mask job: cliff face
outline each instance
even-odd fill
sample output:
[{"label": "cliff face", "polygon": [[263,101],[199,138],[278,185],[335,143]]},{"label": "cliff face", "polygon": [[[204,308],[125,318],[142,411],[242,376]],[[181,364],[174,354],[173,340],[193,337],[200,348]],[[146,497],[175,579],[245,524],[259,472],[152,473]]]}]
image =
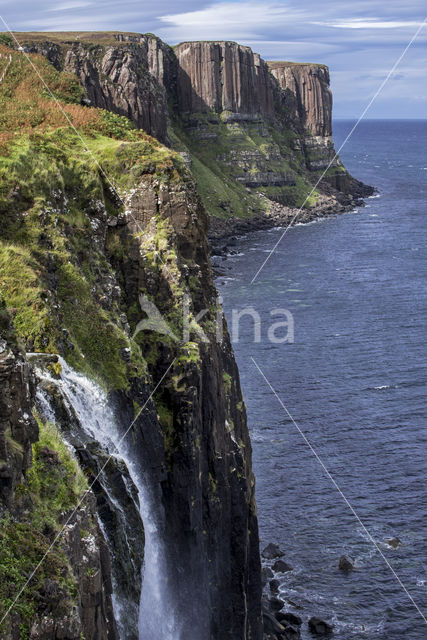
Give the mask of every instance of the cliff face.
[{"label": "cliff face", "polygon": [[294,107],[291,117],[314,136],[320,136],[324,137],[332,135],[332,94],[329,87],[329,72],[327,66],[315,64],[301,64],[281,62],[267,62],[271,73],[277,80],[280,86],[285,92],[290,92],[294,98]]},{"label": "cliff face", "polygon": [[[207,310],[206,319],[199,323],[208,341],[199,343],[197,333],[192,332],[189,343],[181,345],[167,340],[160,348],[147,341],[148,333],[138,337],[154,380],[160,380],[170,362],[173,367],[155,397],[163,430],[158,440],[164,446],[153,446],[153,438],[158,422],[151,418],[151,435],[147,435],[147,417],[138,420],[131,436],[139,451],[150,451],[149,462],[156,474],[164,466],[166,471],[161,480],[166,527],[163,535],[167,541],[167,555],[179,611],[185,611],[181,637],[230,639],[261,638],[258,533],[250,443],[236,365],[225,324],[223,342],[217,342],[215,323],[218,308],[209,261],[207,238],[207,218],[191,182],[186,183],[169,181],[160,184],[149,176],[143,178],[126,203],[127,223],[109,232],[130,248],[124,260],[114,261],[128,308],[134,308],[140,291],[156,300],[157,307],[172,325],[187,295],[189,318]],[[131,395],[141,405],[145,404],[150,389],[136,386]],[[161,252],[150,260],[142,256],[158,245],[162,236]]]},{"label": "cliff face", "polygon": [[0,305],[0,459],[0,510],[5,509],[12,510],[16,507],[15,492],[17,485],[21,483],[31,465],[32,457],[32,444],[38,440],[38,427],[32,413],[34,401],[34,380],[27,361],[18,347],[15,334],[3,301]]},{"label": "cliff face", "polygon": [[[25,636],[33,640],[56,640],[60,638],[80,640],[83,635],[87,640],[118,640],[112,606],[112,594],[109,551],[98,525],[93,495],[90,493],[69,520],[63,538],[50,550],[50,554],[27,584],[27,579],[54,541],[56,532],[72,513],[57,512],[55,491],[73,491],[71,484],[75,479],[67,471],[71,462],[64,451],[57,452],[46,445],[46,426],[33,418],[36,384],[32,369],[17,343],[15,331],[2,301],[0,313],[0,405],[1,416],[0,439],[0,619],[1,638],[9,640]],[[81,496],[73,493],[72,500],[76,505]],[[50,518],[45,519],[44,507],[50,511]],[[17,604],[9,609],[18,594]]]},{"label": "cliff face", "polygon": [[251,49],[233,42],[189,42],[178,45],[174,50],[178,60],[178,92],[179,108],[182,113],[197,113],[211,110],[217,113],[228,112],[237,119],[255,119],[261,115],[270,119],[274,117],[274,96],[270,88],[270,78],[268,66],[258,54],[253,53]]},{"label": "cliff face", "polygon": [[[216,339],[217,298],[210,267],[207,234],[208,217],[197,194],[195,183],[181,156],[135,128],[122,116],[80,106],[77,79],[54,70],[44,58],[34,56],[34,62],[56,90],[77,126],[82,126],[88,151],[82,160],[81,138],[59,118],[51,126],[57,110],[34,79],[21,53],[12,53],[13,73],[6,77],[8,96],[25,95],[26,81],[37,94],[36,105],[42,110],[36,128],[32,118],[22,124],[21,137],[2,132],[0,166],[0,213],[3,223],[0,238],[0,266],[4,275],[2,291],[26,350],[61,354],[70,366],[97,380],[109,394],[123,432],[130,428],[129,447],[135,466],[142,471],[160,513],[157,534],[164,542],[165,582],[172,589],[176,605],[171,612],[178,621],[176,637],[217,640],[262,637],[260,572],[257,522],[250,443],[237,371],[225,324],[223,341]],[[145,298],[158,308],[173,334],[157,334],[155,327],[138,328],[146,315],[140,300]],[[84,441],[77,451],[83,467],[92,474],[93,457],[102,460],[93,445]],[[97,607],[87,612],[95,628],[97,620],[106,620],[98,596]],[[50,611],[45,620],[53,629],[49,640],[62,637]],[[13,104],[4,111],[9,130],[14,130]],[[124,545],[119,552],[144,556],[144,550]],[[140,624],[148,625],[153,612],[148,611]],[[137,596],[135,588],[130,594],[133,613]],[[109,638],[104,631],[84,637]],[[38,466],[47,453],[37,450]],[[101,164],[115,188],[98,169]],[[95,579],[91,567],[83,575]],[[98,513],[103,517],[102,504],[98,498]],[[32,625],[39,620],[32,610]]]},{"label": "cliff face", "polygon": [[[328,69],[324,65],[266,62],[249,48],[233,42],[185,42],[172,49],[152,35],[128,34],[83,34],[64,39],[63,34],[17,34],[27,50],[42,53],[57,67],[77,74],[92,104],[127,116],[138,126],[177,149],[192,162],[192,167],[204,205],[214,218],[247,218],[264,215],[271,210],[271,201],[292,207],[329,209],[352,206],[353,197],[368,195],[371,191],[348,174],[335,153],[331,128],[332,101]],[[311,195],[312,186],[325,170],[327,174]]]},{"label": "cliff face", "polygon": [[167,140],[168,106],[166,93],[174,88],[176,73],[176,62],[171,49],[155,36],[122,34],[111,35],[106,42],[102,39],[94,43],[83,38],[73,39],[59,43],[49,40],[47,33],[45,38],[40,36],[26,45],[28,52],[43,54],[57,69],[73,73],[78,77],[86,92],[88,104],[128,117],[135,125],[163,142]]}]

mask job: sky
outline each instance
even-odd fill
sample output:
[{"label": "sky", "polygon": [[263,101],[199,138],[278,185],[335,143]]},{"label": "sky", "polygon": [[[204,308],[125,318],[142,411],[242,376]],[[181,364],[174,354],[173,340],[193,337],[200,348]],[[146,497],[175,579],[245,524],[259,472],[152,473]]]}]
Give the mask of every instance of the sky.
[{"label": "sky", "polygon": [[[267,60],[291,60],[299,62],[317,62],[329,65],[334,99],[334,118],[356,118],[361,115],[427,15],[427,6],[423,0],[355,0],[351,3],[340,0],[325,1],[313,0],[218,0],[120,0],[40,0],[36,3],[29,0],[0,0],[0,14],[10,29],[18,31],[93,30],[117,30],[154,33],[170,44],[188,40],[233,40],[249,46]],[[427,118],[427,22],[365,116],[372,118]]]}]

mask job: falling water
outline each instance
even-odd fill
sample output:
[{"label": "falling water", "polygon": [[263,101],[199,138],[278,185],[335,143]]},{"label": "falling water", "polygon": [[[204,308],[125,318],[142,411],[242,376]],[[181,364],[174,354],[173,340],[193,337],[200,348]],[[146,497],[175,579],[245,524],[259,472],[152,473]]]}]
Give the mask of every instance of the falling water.
[{"label": "falling water", "polygon": [[[38,378],[55,386],[60,391],[66,406],[71,407],[85,435],[99,443],[111,456],[124,461],[139,495],[139,509],[144,527],[145,537],[144,560],[139,618],[139,640],[179,640],[181,634],[175,611],[174,599],[168,586],[165,550],[159,532],[163,527],[163,516],[160,495],[156,495],[156,488],[151,486],[149,478],[131,452],[125,439],[120,432],[104,391],[92,381],[71,369],[64,360],[59,358],[62,369],[59,380],[45,370],[37,369]],[[55,414],[47,393],[40,389],[37,396],[40,410],[46,419],[55,421]],[[126,626],[126,603],[119,603],[116,598],[114,604],[116,618],[121,626]]]}]

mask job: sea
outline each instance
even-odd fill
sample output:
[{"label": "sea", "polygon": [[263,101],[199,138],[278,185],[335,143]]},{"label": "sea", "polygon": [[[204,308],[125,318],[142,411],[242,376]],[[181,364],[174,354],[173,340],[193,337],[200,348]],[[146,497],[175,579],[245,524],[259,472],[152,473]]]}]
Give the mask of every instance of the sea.
[{"label": "sea", "polygon": [[[261,544],[278,543],[292,571],[278,575],[284,608],[303,618],[302,638],[310,639],[306,621],[314,614],[332,623],[336,640],[422,640],[427,638],[427,194],[427,121],[363,120],[339,154],[352,175],[376,188],[377,193],[354,211],[303,225],[297,224],[287,232],[253,283],[252,279],[285,230],[281,228],[252,232],[238,239],[232,255],[220,263],[224,274],[216,280],[230,325],[235,322],[233,344],[240,371],[252,441]],[[355,122],[341,120],[334,123],[335,145],[338,149]],[[354,570],[346,573],[337,568],[342,554],[354,559]]]}]

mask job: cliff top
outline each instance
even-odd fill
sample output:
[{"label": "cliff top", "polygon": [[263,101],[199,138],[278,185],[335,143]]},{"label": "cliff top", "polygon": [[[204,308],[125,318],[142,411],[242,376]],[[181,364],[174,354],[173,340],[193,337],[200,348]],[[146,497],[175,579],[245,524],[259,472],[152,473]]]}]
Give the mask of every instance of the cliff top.
[{"label": "cliff top", "polygon": [[266,61],[270,69],[275,69],[284,67],[297,66],[303,66],[318,67],[328,69],[327,65],[319,63],[302,62],[284,61]]},{"label": "cliff top", "polygon": [[[13,32],[13,34],[21,44],[32,42],[43,42],[48,41],[60,44],[78,41],[95,44],[113,44],[117,45],[124,41],[119,37],[128,38],[124,42],[132,41],[136,42],[143,37],[158,37],[151,33],[144,34],[133,32],[111,31],[72,31],[54,32],[50,31],[44,32]],[[13,38],[7,31],[0,34],[0,36],[8,38]]]},{"label": "cliff top", "polygon": [[193,40],[191,41],[185,41],[181,42],[176,45],[174,45],[174,48],[180,47],[180,46],[184,45],[201,44],[199,43],[210,44],[231,44],[239,46],[243,48],[250,49],[250,47],[246,45],[244,45],[235,41],[227,40]]}]

